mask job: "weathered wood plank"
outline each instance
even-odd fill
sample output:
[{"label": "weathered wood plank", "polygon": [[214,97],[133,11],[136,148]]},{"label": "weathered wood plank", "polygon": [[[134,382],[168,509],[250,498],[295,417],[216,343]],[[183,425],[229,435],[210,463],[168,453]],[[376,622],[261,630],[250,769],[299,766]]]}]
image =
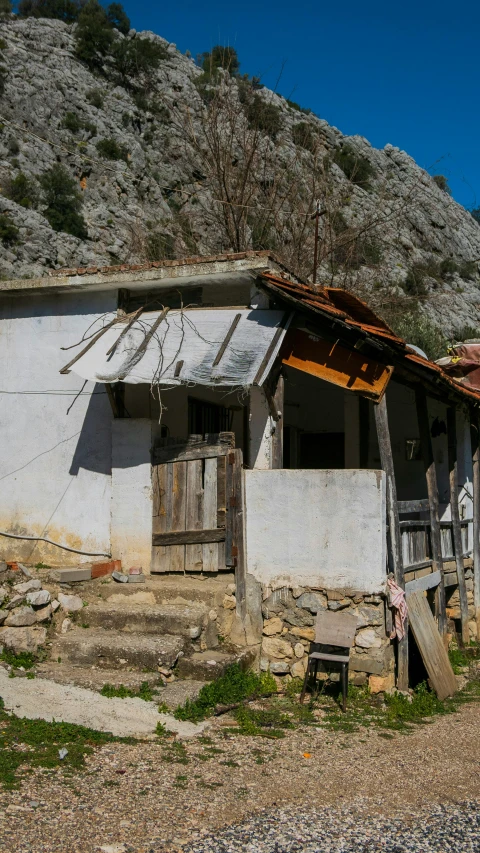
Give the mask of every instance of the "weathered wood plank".
[{"label": "weathered wood plank", "polygon": [[[395,581],[400,587],[404,589],[404,571],[402,557],[402,546],[397,505],[396,486],[387,410],[386,395],[374,407],[375,420],[382,467],[386,475],[386,482],[387,516],[389,527],[389,541],[390,559]],[[405,625],[405,637],[398,642],[397,677],[397,688],[405,691],[408,687],[408,620]]]},{"label": "weathered wood plank", "polygon": [[[443,565],[442,556],[440,527],[439,523],[438,492],[436,470],[431,439],[426,392],[422,386],[417,386],[415,390],[416,407],[420,438],[427,485],[431,526],[430,531],[432,551],[433,570],[441,570]],[[440,634],[446,638],[447,625],[445,590],[442,576],[441,583],[437,586],[436,601],[437,618]]]},{"label": "weathered wood plank", "polygon": [[398,511],[401,515],[402,514],[413,512],[429,511],[430,507],[428,497],[427,499],[398,501],[397,503]]},{"label": "weathered wood plank", "polygon": [[196,529],[180,531],[173,531],[160,534],[154,534],[153,539],[154,545],[158,546],[163,545],[183,545],[219,543],[225,540],[225,529],[211,528],[213,529]]},{"label": "weathered wood plank", "polygon": [[235,522],[235,504],[234,481],[233,473],[234,469],[235,454],[232,450],[226,457],[226,509],[225,524],[226,528],[225,551],[225,565],[231,567],[235,566],[235,559],[233,553]]},{"label": "weathered wood plank", "polygon": [[272,469],[281,469],[283,466],[283,436],[284,414],[284,377],[280,373],[273,398],[273,405],[276,416],[276,420],[274,426],[275,430],[272,437]]},{"label": "weathered wood plank", "polygon": [[[171,524],[167,531],[184,531],[186,519],[186,469],[187,463],[185,461],[172,463],[173,472],[172,495],[172,517]],[[170,572],[184,572],[185,568],[185,545],[178,543],[170,546]]]},{"label": "weathered wood plank", "polygon": [[411,628],[426,668],[431,683],[438,696],[442,700],[454,694],[457,688],[456,680],[442,639],[436,625],[425,594],[422,590],[407,594],[406,598]]},{"label": "weathered wood plank", "polygon": [[85,353],[91,349],[94,345],[103,335],[110,328],[117,323],[122,322],[117,316],[107,324],[95,335],[90,340],[86,346],[69,362],[58,371],[62,374],[68,373],[73,364],[79,360]]},{"label": "weathered wood plank", "polygon": [[[152,466],[152,488],[153,492],[152,499],[152,530],[153,536],[164,533],[166,529],[166,465]],[[168,549],[164,547],[154,547],[152,538],[152,547],[151,572],[163,572],[168,571],[169,563]]]},{"label": "weathered wood plank", "polygon": [[[215,527],[217,522],[217,458],[209,458],[205,460],[204,481],[203,514],[203,525],[204,529],[211,529]],[[203,570],[206,572],[218,572],[218,546],[212,542],[202,545],[203,553]]]},{"label": "weathered wood plank", "polygon": [[472,421],[471,430],[473,454],[473,557],[474,579],[474,603],[477,626],[480,626],[480,423],[476,410],[472,414]]},{"label": "weathered wood plank", "polygon": [[232,552],[235,557],[235,577],[236,589],[237,613],[244,622],[247,614],[246,603],[246,565],[245,542],[245,505],[243,459],[241,449],[235,449],[234,454],[233,472],[234,521],[234,543],[232,547]]},{"label": "weathered wood plank", "polygon": [[214,445],[203,442],[197,446],[184,443],[181,445],[172,445],[164,447],[155,447],[153,451],[153,464],[160,464],[172,461],[188,461],[196,459],[204,459],[215,458],[219,456],[226,455],[230,449],[228,445],[224,444]]},{"label": "weathered wood plank", "polygon": [[[203,523],[203,498],[202,475],[202,461],[200,459],[187,462],[186,527],[187,531],[200,531]],[[185,571],[192,571],[201,572],[203,567],[203,553],[201,543],[193,544],[189,543],[185,545]]]},{"label": "weathered wood plank", "polygon": [[437,586],[440,583],[441,577],[439,570],[425,575],[424,577],[420,577],[406,582],[405,587],[406,593],[416,592],[433,588]]},{"label": "weathered wood plank", "polygon": [[449,468],[450,501],[453,535],[454,550],[460,602],[462,642],[467,645],[469,641],[468,614],[468,603],[464,569],[462,536],[461,529],[459,507],[458,480],[457,447],[456,412],[455,407],[448,407],[447,413],[448,456]]},{"label": "weathered wood plank", "polygon": [[217,459],[217,527],[225,527],[226,521],[226,456],[222,456]]}]

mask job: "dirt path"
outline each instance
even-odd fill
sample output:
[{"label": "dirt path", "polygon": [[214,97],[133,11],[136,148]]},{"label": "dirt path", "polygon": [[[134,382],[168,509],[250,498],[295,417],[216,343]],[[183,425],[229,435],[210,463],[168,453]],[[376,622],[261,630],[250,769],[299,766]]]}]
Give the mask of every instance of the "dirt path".
[{"label": "dirt path", "polygon": [[417,809],[429,803],[452,803],[480,798],[480,705],[465,705],[457,713],[435,719],[430,725],[421,725],[409,736],[398,734],[386,738],[374,729],[348,734],[312,728],[298,729],[279,741],[228,735],[218,720],[209,731],[211,742],[195,739],[178,746],[170,739],[158,743],[108,744],[87,758],[85,770],[68,772],[67,768],[37,771],[27,776],[20,791],[0,793],[0,848],[7,853],[91,853],[98,850],[107,853],[170,853],[206,832],[244,819],[266,808],[307,806],[312,797],[320,806],[354,807],[359,816],[384,814],[388,816]]}]

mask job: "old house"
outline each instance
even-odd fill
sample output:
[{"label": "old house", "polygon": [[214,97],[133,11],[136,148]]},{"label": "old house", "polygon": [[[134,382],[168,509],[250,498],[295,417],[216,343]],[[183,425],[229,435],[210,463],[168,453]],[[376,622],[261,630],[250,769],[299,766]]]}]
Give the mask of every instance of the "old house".
[{"label": "old house", "polygon": [[452,377],[398,337],[363,302],[342,289],[306,287],[267,251],[241,254],[152,263],[144,265],[58,271],[47,278],[0,282],[2,379],[0,531],[1,557],[56,566],[87,564],[110,556],[155,577],[161,601],[168,587],[188,603],[193,583],[207,577],[219,580],[218,590],[202,595],[208,611],[202,649],[216,647],[220,634],[235,646],[259,649],[260,665],[280,676],[302,675],[317,609],[351,610],[359,617],[350,676],[377,689],[408,685],[409,638],[391,642],[392,614],[385,591],[388,572],[411,600],[412,619],[431,619],[438,639],[457,631],[465,642],[476,635],[480,603],[478,391]]}]

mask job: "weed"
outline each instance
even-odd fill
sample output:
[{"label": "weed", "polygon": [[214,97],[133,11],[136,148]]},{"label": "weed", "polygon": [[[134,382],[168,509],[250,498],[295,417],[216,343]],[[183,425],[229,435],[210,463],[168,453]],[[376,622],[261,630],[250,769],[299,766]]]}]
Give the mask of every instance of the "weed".
[{"label": "weed", "polygon": [[238,763],[231,759],[229,759],[224,761],[221,762],[222,766],[235,767],[241,766]]},{"label": "weed", "polygon": [[128,161],[128,153],[125,147],[120,145],[112,138],[107,138],[99,140],[96,144],[96,147],[99,153],[103,158],[111,160],[121,160]]},{"label": "weed", "polygon": [[351,145],[344,143],[342,147],[337,149],[334,156],[334,161],[340,168],[348,179],[356,185],[361,187],[366,190],[371,190],[370,179],[375,176],[375,170],[367,158],[360,154]]},{"label": "weed", "polygon": [[263,673],[259,675],[251,671],[243,671],[237,663],[229,667],[221,677],[203,687],[200,691],[198,696],[194,701],[187,699],[183,706],[179,706],[175,712],[175,718],[182,720],[189,720],[196,722],[210,716],[217,704],[231,704],[276,693],[276,683],[270,673]]},{"label": "weed", "polygon": [[35,569],[39,570],[42,569],[50,569],[51,567],[50,565],[40,562],[34,565]]},{"label": "weed", "polygon": [[[24,765],[23,774],[29,768],[34,769],[38,767],[54,769],[61,765],[73,770],[83,767],[85,755],[93,753],[93,747],[112,742],[135,743],[134,738],[117,738],[108,733],[100,732],[72,724],[31,720],[8,715],[4,710],[4,703],[0,698],[0,781],[6,789],[12,790],[20,786],[22,772],[20,768]],[[60,760],[58,752],[61,747],[66,747],[68,752],[64,759]]]},{"label": "weed", "polygon": [[234,715],[238,725],[238,729],[231,729],[232,732],[244,735],[255,736],[260,736],[270,738],[282,738],[285,736],[284,729],[293,729],[294,725],[289,717],[276,708],[265,710],[261,709],[259,710],[248,707],[239,707]]},{"label": "weed", "polygon": [[190,761],[187,754],[187,751],[183,743],[177,741],[173,741],[167,745],[162,756],[163,760],[170,763],[178,763],[186,765]]},{"label": "weed", "polygon": [[0,655],[0,659],[4,661],[9,665],[15,668],[21,668],[28,670],[34,666],[38,659],[34,654],[27,652],[16,653],[9,649],[5,648]]},{"label": "weed", "polygon": [[[104,684],[100,692],[102,696],[109,698],[140,698],[146,701],[153,701],[153,692],[151,687],[147,681],[142,682],[138,691],[136,691],[126,687],[122,684],[116,687],[108,683]],[[82,625],[82,627],[88,627],[88,625]]]},{"label": "weed", "polygon": [[166,714],[170,713],[170,709],[168,705],[164,702],[163,702],[159,704],[158,708],[158,712]]},{"label": "weed", "polygon": [[167,730],[164,724],[159,721],[157,724],[156,728],[156,732],[157,736],[162,737],[166,736],[167,734]]}]

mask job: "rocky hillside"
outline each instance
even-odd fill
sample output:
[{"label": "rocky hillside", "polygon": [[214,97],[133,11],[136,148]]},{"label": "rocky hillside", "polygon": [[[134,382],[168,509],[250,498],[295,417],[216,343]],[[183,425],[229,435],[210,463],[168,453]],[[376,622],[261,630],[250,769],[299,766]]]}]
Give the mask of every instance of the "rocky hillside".
[{"label": "rocky hillside", "polygon": [[[457,335],[480,325],[480,225],[405,153],[392,145],[377,151],[362,137],[346,137],[318,117],[262,87],[259,82],[222,69],[207,71],[154,33],[114,32],[115,53],[93,63],[79,57],[76,27],[57,20],[12,18],[1,23],[0,61],[0,277],[39,277],[52,268],[137,262],[247,248],[272,248],[305,279],[312,275],[315,200],[321,200],[319,282],[346,286],[366,296],[396,327],[437,353],[440,335]],[[153,59],[143,62],[145,40],[157,46]],[[131,63],[132,43],[138,49],[138,61]]]}]

